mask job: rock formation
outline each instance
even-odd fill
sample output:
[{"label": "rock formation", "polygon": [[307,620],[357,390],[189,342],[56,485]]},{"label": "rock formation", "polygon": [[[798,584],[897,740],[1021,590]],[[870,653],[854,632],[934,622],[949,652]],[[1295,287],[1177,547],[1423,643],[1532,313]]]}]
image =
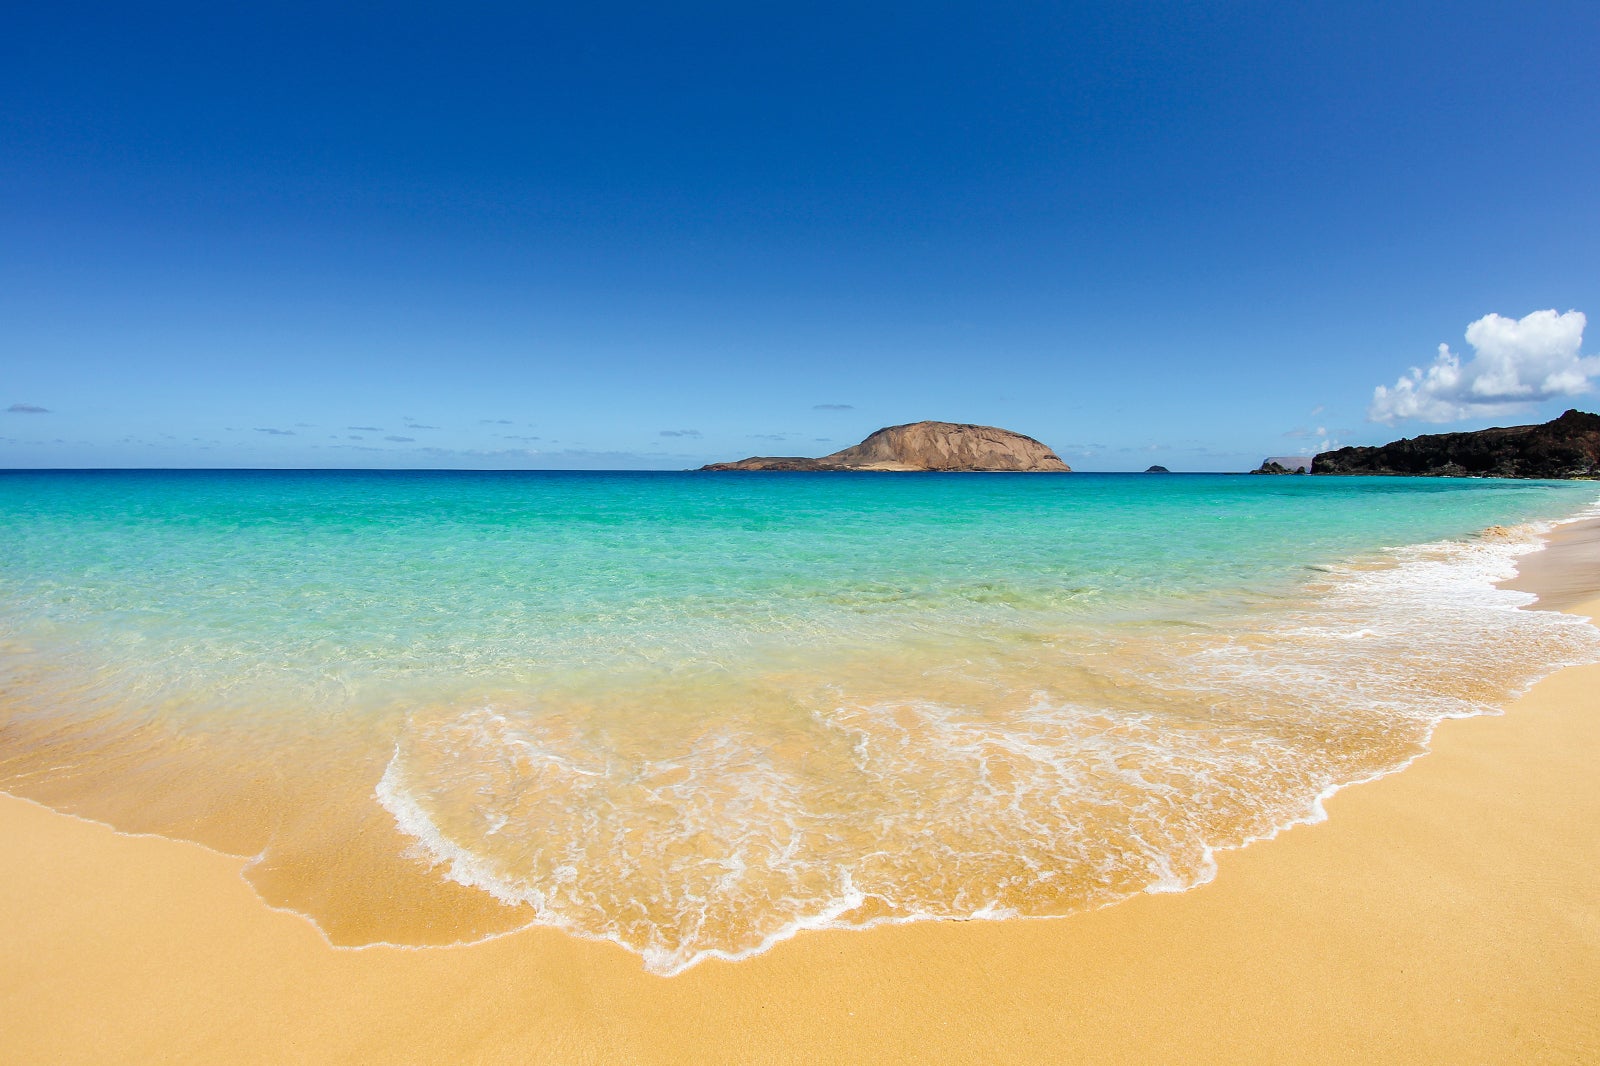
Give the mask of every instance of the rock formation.
[{"label": "rock formation", "polygon": [[1250,472],[1254,474],[1304,474],[1310,472],[1313,464],[1313,458],[1308,456],[1268,456],[1263,461],[1261,466]]},{"label": "rock formation", "polygon": [[710,464],[700,469],[711,471],[825,471],[1070,472],[1070,467],[1047,447],[1033,438],[995,427],[926,421],[880,429],[855,446],[818,458],[792,457],[752,457],[735,462]]},{"label": "rock formation", "polygon": [[1146,469],[1145,473],[1170,473],[1169,469],[1161,465],[1152,465]]},{"label": "rock formation", "polygon": [[1314,474],[1363,474],[1537,478],[1600,478],[1600,415],[1570,410],[1553,421],[1539,425],[1489,428],[1480,431],[1423,435],[1376,447],[1348,447],[1316,455],[1313,465]]}]

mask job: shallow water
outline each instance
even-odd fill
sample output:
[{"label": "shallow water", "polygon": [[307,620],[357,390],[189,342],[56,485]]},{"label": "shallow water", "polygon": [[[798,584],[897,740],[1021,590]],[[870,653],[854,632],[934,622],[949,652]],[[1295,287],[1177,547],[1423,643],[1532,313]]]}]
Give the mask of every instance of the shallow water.
[{"label": "shallow water", "polygon": [[1559,665],[1600,657],[1596,630],[1565,615],[1517,610],[1530,596],[1496,588],[1543,523],[1591,506],[1596,487],[1579,483],[1207,476],[24,472],[0,479],[0,787],[131,830],[177,835],[255,859],[249,874],[266,900],[310,915],[336,943],[448,943],[539,922],[624,944],[657,973],[759,950],[803,927],[919,918],[1058,914],[1210,877],[1211,853],[1316,814],[1318,796],[1411,759],[1441,717],[1490,710]]}]

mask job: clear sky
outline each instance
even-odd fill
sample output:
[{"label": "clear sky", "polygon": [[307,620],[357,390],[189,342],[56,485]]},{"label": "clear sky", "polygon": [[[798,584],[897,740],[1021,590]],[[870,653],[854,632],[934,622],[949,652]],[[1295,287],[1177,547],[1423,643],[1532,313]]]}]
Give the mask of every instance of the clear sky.
[{"label": "clear sky", "polygon": [[1265,456],[1597,409],[1600,362],[1581,313],[1600,306],[1600,4],[1578,3],[649,4],[101,5],[10,3],[0,15],[0,466],[679,467],[752,454],[823,454],[889,424],[929,418],[1000,425],[1041,438],[1079,469],[1243,470]]}]

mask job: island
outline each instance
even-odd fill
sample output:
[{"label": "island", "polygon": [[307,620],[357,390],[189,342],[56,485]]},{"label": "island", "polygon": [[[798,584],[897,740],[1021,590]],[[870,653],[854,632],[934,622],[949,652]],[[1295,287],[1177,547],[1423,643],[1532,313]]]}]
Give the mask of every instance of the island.
[{"label": "island", "polygon": [[1600,479],[1600,416],[1572,409],[1548,423],[1418,436],[1380,446],[1347,447],[1315,455],[1312,466],[1313,474],[1354,475],[1454,476],[1553,479]]},{"label": "island", "polygon": [[1170,470],[1164,466],[1159,464],[1148,467],[1144,472],[1147,473],[1170,473]]},{"label": "island", "polygon": [[1268,456],[1259,467],[1249,472],[1252,474],[1281,475],[1308,474],[1314,462],[1312,457]]},{"label": "island", "polygon": [[996,427],[935,421],[923,421],[880,429],[855,445],[819,458],[795,457],[752,457],[734,462],[707,464],[701,471],[833,472],[837,471],[1069,473],[1072,469],[1049,448],[1031,437]]}]

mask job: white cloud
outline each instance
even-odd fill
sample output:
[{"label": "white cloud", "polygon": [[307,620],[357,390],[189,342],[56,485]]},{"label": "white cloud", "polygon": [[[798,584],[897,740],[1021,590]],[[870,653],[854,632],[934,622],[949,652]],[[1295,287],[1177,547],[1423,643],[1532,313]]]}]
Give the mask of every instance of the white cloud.
[{"label": "white cloud", "polygon": [[1430,422],[1450,422],[1476,415],[1495,415],[1530,409],[1533,404],[1558,396],[1576,396],[1591,391],[1591,378],[1600,373],[1600,357],[1578,355],[1587,318],[1578,310],[1559,314],[1554,309],[1534,312],[1518,320],[1491,313],[1469,325],[1465,335],[1475,354],[1465,362],[1442,343],[1432,364],[1425,369],[1414,367],[1392,387],[1377,386],[1367,414],[1370,421],[1392,424],[1407,418]]}]

